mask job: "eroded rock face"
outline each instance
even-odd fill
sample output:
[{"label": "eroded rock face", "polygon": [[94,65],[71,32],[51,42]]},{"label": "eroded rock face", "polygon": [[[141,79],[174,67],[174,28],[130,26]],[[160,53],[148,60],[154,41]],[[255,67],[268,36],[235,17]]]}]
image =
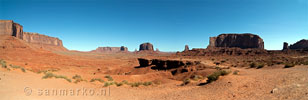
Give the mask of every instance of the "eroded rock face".
[{"label": "eroded rock face", "polygon": [[299,41],[294,44],[290,45],[289,48],[290,49],[308,49],[308,40],[303,39]]},{"label": "eroded rock face", "polygon": [[154,51],[153,46],[151,43],[142,43],[144,44],[140,44],[139,51]]},{"label": "eroded rock face", "polygon": [[59,39],[54,37],[51,37],[44,35],[36,33],[28,32],[22,32],[24,33],[23,36],[23,40],[29,43],[38,44],[50,45],[55,46],[63,46],[62,42],[63,41]]},{"label": "eroded rock face", "polygon": [[225,47],[232,48],[234,47],[244,49],[251,48],[264,49],[264,43],[262,38],[261,38],[257,35],[252,34],[248,33],[243,33],[245,34],[221,34],[217,37],[210,37],[210,42],[208,48]]},{"label": "eroded rock face", "polygon": [[0,20],[0,35],[9,35],[14,36],[20,39],[23,39],[23,28],[20,24],[16,23],[15,23],[11,20]]},{"label": "eroded rock face", "polygon": [[0,35],[8,35],[16,37],[29,43],[33,44],[33,46],[39,48],[43,48],[47,50],[54,50],[59,51],[59,50],[63,51],[68,49],[64,48],[61,40],[57,38],[53,37],[51,37],[44,35],[36,33],[27,32],[23,32],[23,28],[20,24],[16,23],[15,23],[11,20],[0,20]]},{"label": "eroded rock face", "polygon": [[90,52],[103,53],[111,53],[124,52],[128,51],[128,48],[123,46],[119,47],[99,47],[95,50],[94,50]]}]

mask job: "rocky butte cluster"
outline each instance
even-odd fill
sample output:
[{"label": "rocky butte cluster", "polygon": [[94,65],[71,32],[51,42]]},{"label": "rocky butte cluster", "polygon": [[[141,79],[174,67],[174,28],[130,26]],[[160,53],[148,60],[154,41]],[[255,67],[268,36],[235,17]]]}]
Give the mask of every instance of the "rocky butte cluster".
[{"label": "rocky butte cluster", "polygon": [[[55,47],[59,47],[58,50],[60,49],[62,50],[66,50],[63,46],[62,41],[60,39],[53,37],[51,37],[44,35],[36,33],[27,32],[23,32],[23,26],[17,23],[15,23],[11,20],[0,20],[0,35],[8,35],[13,36],[20,39],[32,44],[37,45],[35,46],[46,47],[52,49]],[[52,46],[54,47],[49,47]]]},{"label": "rocky butte cluster", "polygon": [[139,49],[139,51],[154,51],[153,45],[151,43],[147,42],[148,43],[144,43],[140,44]]},{"label": "rocky butte cluster", "polygon": [[301,40],[289,46],[288,47],[288,43],[286,42],[284,42],[284,45],[282,46],[284,46],[283,49],[284,50],[308,50],[308,40],[304,39]]},{"label": "rocky butte cluster", "polygon": [[91,52],[102,53],[113,53],[124,52],[128,52],[128,48],[126,47],[122,46],[120,47],[99,47],[95,50],[91,51]]}]

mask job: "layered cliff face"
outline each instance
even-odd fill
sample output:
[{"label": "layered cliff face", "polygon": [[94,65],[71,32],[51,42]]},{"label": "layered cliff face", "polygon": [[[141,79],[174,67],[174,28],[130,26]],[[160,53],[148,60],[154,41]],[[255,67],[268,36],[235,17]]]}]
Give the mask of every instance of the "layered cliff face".
[{"label": "layered cliff face", "polygon": [[243,33],[245,34],[222,34],[217,37],[210,37],[210,42],[208,48],[223,47],[231,48],[234,47],[243,49],[254,48],[260,49],[264,49],[264,43],[262,38],[261,38],[257,35],[252,34],[248,33]]},{"label": "layered cliff face", "polygon": [[54,37],[51,37],[44,35],[36,33],[28,32],[24,32],[23,36],[23,40],[29,43],[38,44],[50,45],[55,46],[63,46],[62,43],[63,42],[59,39]]},{"label": "layered cliff face", "polygon": [[41,48],[49,50],[67,50],[67,49],[63,47],[62,41],[59,39],[54,37],[50,37],[48,36],[36,33],[27,32],[23,32],[23,28],[20,24],[16,23],[15,23],[11,20],[0,20],[0,35],[8,35],[16,37],[19,39],[23,40],[33,45],[34,47]]},{"label": "layered cliff face", "polygon": [[20,24],[16,23],[15,23],[11,20],[0,20],[0,35],[9,35],[14,36],[20,39],[23,39],[23,28]]},{"label": "layered cliff face", "polygon": [[92,52],[101,53],[114,53],[123,52],[127,52],[128,50],[128,48],[123,46],[119,47],[99,47],[95,50],[90,51]]}]

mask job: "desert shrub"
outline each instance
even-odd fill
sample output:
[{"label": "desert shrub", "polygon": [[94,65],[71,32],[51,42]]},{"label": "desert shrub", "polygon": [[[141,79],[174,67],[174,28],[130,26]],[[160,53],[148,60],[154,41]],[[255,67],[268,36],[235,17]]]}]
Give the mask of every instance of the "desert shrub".
[{"label": "desert shrub", "polygon": [[7,68],[7,66],[6,61],[5,61],[1,59],[0,62],[0,63],[2,67],[3,68]]},{"label": "desert shrub", "polygon": [[114,84],[114,82],[105,82],[104,85],[104,87],[107,87]]},{"label": "desert shrub", "polygon": [[124,83],[123,82],[119,82],[118,84],[118,82],[114,82],[114,84],[118,87],[123,85]]},{"label": "desert shrub", "polygon": [[225,60],[221,60],[221,63],[225,63],[227,61]]},{"label": "desert shrub", "polygon": [[26,72],[27,71],[23,68],[20,68],[22,72]]},{"label": "desert shrub", "polygon": [[45,76],[41,77],[44,79],[51,78],[55,76],[53,73],[46,73]]},{"label": "desert shrub", "polygon": [[144,83],[141,82],[133,82],[135,83],[131,83],[131,87],[138,87]]},{"label": "desert shrub", "polygon": [[64,79],[69,82],[71,82],[71,79],[67,78],[66,76],[60,75],[56,75],[50,72],[45,73],[45,76],[42,77],[42,79],[53,78],[53,77],[56,78],[60,78]]},{"label": "desert shrub", "polygon": [[76,74],[76,75],[71,78],[76,80],[73,82],[76,83],[83,81],[88,81],[83,79],[82,80],[81,76]]},{"label": "desert shrub", "polygon": [[308,61],[305,61],[301,63],[304,65],[308,65]]},{"label": "desert shrub", "polygon": [[262,63],[257,65],[257,69],[263,68],[265,65]]},{"label": "desert shrub", "polygon": [[152,85],[152,82],[148,81],[150,82],[144,82],[143,85],[146,86]]},{"label": "desert shrub", "polygon": [[204,78],[203,77],[203,76],[198,75],[194,75],[192,79],[195,81],[197,81]]},{"label": "desert shrub", "polygon": [[113,81],[113,79],[110,75],[106,75],[105,78],[109,79],[107,80],[109,81]]},{"label": "desert shrub", "polygon": [[181,82],[183,82],[182,85],[186,85],[190,83],[191,81],[191,80],[187,78],[188,79],[185,79]]},{"label": "desert shrub", "polygon": [[217,66],[215,68],[216,70],[220,70],[223,69]]},{"label": "desert shrub", "polygon": [[238,75],[239,74],[239,70],[235,70],[233,73],[234,75]]},{"label": "desert shrub", "polygon": [[123,84],[127,84],[128,86],[129,82],[127,80],[123,80],[122,82]]},{"label": "desert shrub", "polygon": [[295,66],[295,64],[291,63],[286,63],[284,67],[285,68],[290,68]]},{"label": "desert shrub", "polygon": [[255,68],[257,66],[255,62],[254,62],[250,64],[250,68]]},{"label": "desert shrub", "polygon": [[231,70],[221,70],[217,71],[207,77],[208,78],[207,83],[210,83],[219,79],[220,76],[229,75],[227,74],[231,73]]},{"label": "desert shrub", "polygon": [[157,85],[159,85],[163,83],[159,80],[153,80],[152,82]]},{"label": "desert shrub", "polygon": [[35,73],[41,74],[39,73],[44,73],[44,74],[48,72],[55,72],[60,70],[61,69],[57,69],[51,68],[53,69],[41,70],[40,70]]},{"label": "desert shrub", "polygon": [[105,81],[101,79],[97,78],[93,78],[95,79],[91,79],[90,82],[93,82],[98,81],[102,83],[106,82]]},{"label": "desert shrub", "polygon": [[15,65],[10,64],[10,68],[11,67],[14,69],[21,69],[22,72],[26,72],[26,70],[22,67]]},{"label": "desert shrub", "polygon": [[227,75],[233,71],[230,70],[221,70],[217,72],[220,72],[222,76]]}]

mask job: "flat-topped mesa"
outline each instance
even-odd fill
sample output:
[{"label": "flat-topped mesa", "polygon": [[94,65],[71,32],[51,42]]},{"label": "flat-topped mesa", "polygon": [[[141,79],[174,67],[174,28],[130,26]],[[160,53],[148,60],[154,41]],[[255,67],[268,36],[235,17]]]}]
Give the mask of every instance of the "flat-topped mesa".
[{"label": "flat-topped mesa", "polygon": [[23,26],[17,23],[15,23],[11,20],[0,20],[0,35],[8,35],[13,36],[17,38],[25,41],[31,44],[34,44],[32,45],[39,48],[43,48],[49,50],[66,50],[68,49],[64,48],[61,40],[57,38],[44,35],[36,33],[27,32],[23,32]]},{"label": "flat-topped mesa", "polygon": [[210,37],[210,39],[209,43],[208,48],[221,48],[219,47],[226,48],[233,48],[250,49],[264,49],[264,44],[263,39],[256,35],[250,33],[246,33],[240,34],[230,33],[232,34],[220,34],[219,36],[215,37]]},{"label": "flat-topped mesa", "polygon": [[289,48],[290,49],[296,50],[301,49],[303,49],[307,50],[308,48],[308,40],[304,39],[303,39],[299,41],[294,44],[290,45]]},{"label": "flat-topped mesa", "polygon": [[23,26],[19,25],[21,24],[15,23],[11,20],[0,20],[0,35],[7,35],[14,36],[20,39],[23,39]]},{"label": "flat-topped mesa", "polygon": [[128,50],[128,48],[123,46],[119,47],[99,47],[95,50],[90,51],[92,52],[101,53],[112,53],[123,52],[127,52]]},{"label": "flat-topped mesa", "polygon": [[140,44],[139,49],[139,51],[154,51],[153,45],[151,43],[147,42],[147,43]]},{"label": "flat-topped mesa", "polygon": [[23,32],[23,40],[29,43],[38,44],[46,45],[57,46],[63,46],[62,42],[63,41],[57,38],[48,36],[41,34],[29,32]]}]

